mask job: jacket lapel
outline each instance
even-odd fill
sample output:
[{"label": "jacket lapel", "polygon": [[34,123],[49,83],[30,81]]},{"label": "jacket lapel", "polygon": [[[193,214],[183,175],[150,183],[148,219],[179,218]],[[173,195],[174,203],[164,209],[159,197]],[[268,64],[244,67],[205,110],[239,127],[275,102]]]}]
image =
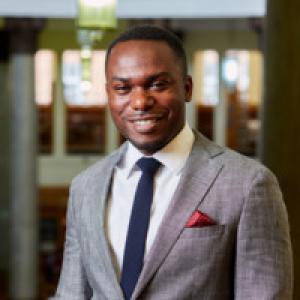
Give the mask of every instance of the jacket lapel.
[{"label": "jacket lapel", "polygon": [[99,274],[103,274],[105,272],[108,280],[106,280],[107,284],[112,284],[112,286],[107,289],[115,292],[115,296],[110,295],[112,298],[123,299],[123,295],[114,269],[107,239],[106,240],[105,225],[105,209],[115,165],[116,165],[126,148],[124,144],[119,151],[103,162],[103,165],[97,169],[86,185],[87,191],[87,201],[91,204],[86,206],[90,208],[89,215],[90,219],[88,219],[90,231],[90,242],[94,244],[91,246],[98,250],[94,252],[95,257],[95,261],[102,262],[102,264],[96,264],[95,267],[99,265]]},{"label": "jacket lapel", "polygon": [[183,171],[181,179],[169,207],[159,228],[157,235],[151,248],[145,260],[144,266],[133,295],[132,299],[136,299],[149,282],[163,262],[178,238],[181,232],[184,228],[187,221],[199,204],[203,199],[219,174],[223,166],[217,162],[212,158],[223,152],[222,148],[212,143],[198,133],[195,133],[196,139],[189,158]]}]

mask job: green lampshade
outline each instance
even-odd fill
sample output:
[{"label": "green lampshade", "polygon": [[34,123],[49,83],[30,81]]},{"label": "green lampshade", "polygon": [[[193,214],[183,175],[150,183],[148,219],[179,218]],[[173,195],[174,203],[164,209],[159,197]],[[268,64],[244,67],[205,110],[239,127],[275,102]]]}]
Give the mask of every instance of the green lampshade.
[{"label": "green lampshade", "polygon": [[93,28],[95,29],[99,28],[104,29],[111,29],[116,28],[117,24],[116,13],[116,0],[79,0],[78,26],[81,28]]}]

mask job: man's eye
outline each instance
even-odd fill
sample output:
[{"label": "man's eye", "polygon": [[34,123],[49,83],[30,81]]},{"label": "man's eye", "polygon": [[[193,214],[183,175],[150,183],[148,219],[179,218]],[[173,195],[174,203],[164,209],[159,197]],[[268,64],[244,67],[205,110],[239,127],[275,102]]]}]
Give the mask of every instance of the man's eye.
[{"label": "man's eye", "polygon": [[130,88],[131,87],[122,85],[120,86],[116,86],[115,85],[114,90],[117,91],[121,93],[124,93],[130,90]]},{"label": "man's eye", "polygon": [[166,81],[156,81],[150,84],[150,88],[156,90],[162,90],[166,88],[168,86],[168,82]]}]

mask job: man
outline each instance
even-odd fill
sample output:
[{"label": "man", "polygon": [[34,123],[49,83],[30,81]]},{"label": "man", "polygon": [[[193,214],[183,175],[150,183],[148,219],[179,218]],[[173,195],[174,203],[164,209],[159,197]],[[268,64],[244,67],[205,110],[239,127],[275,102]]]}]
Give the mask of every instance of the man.
[{"label": "man", "polygon": [[[197,132],[191,130],[185,119],[185,102],[191,101],[192,79],[187,74],[186,58],[181,44],[174,35],[160,28],[145,25],[130,29],[113,42],[107,53],[106,64],[107,91],[111,113],[116,125],[128,141],[117,151],[79,175],[72,183],[68,208],[66,241],[61,276],[55,299],[104,299],[187,300],[194,299],[217,300],[235,299],[272,300],[292,300],[292,266],[290,239],[286,212],[277,182],[272,173],[259,163],[212,143]],[[152,171],[145,171],[145,165],[151,164]]]}]

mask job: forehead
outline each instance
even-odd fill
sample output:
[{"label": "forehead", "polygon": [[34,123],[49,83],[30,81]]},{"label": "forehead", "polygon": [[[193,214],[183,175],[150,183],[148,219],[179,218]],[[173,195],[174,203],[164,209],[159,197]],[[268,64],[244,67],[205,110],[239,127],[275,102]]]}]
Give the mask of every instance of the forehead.
[{"label": "forehead", "polygon": [[155,69],[159,68],[164,69],[170,69],[170,71],[177,71],[179,65],[181,65],[178,58],[174,52],[169,46],[168,44],[162,41],[142,40],[133,40],[129,41],[121,42],[114,46],[111,52],[107,62],[107,70],[108,76],[112,71],[112,73],[119,72],[126,72],[129,70],[136,70]]}]

